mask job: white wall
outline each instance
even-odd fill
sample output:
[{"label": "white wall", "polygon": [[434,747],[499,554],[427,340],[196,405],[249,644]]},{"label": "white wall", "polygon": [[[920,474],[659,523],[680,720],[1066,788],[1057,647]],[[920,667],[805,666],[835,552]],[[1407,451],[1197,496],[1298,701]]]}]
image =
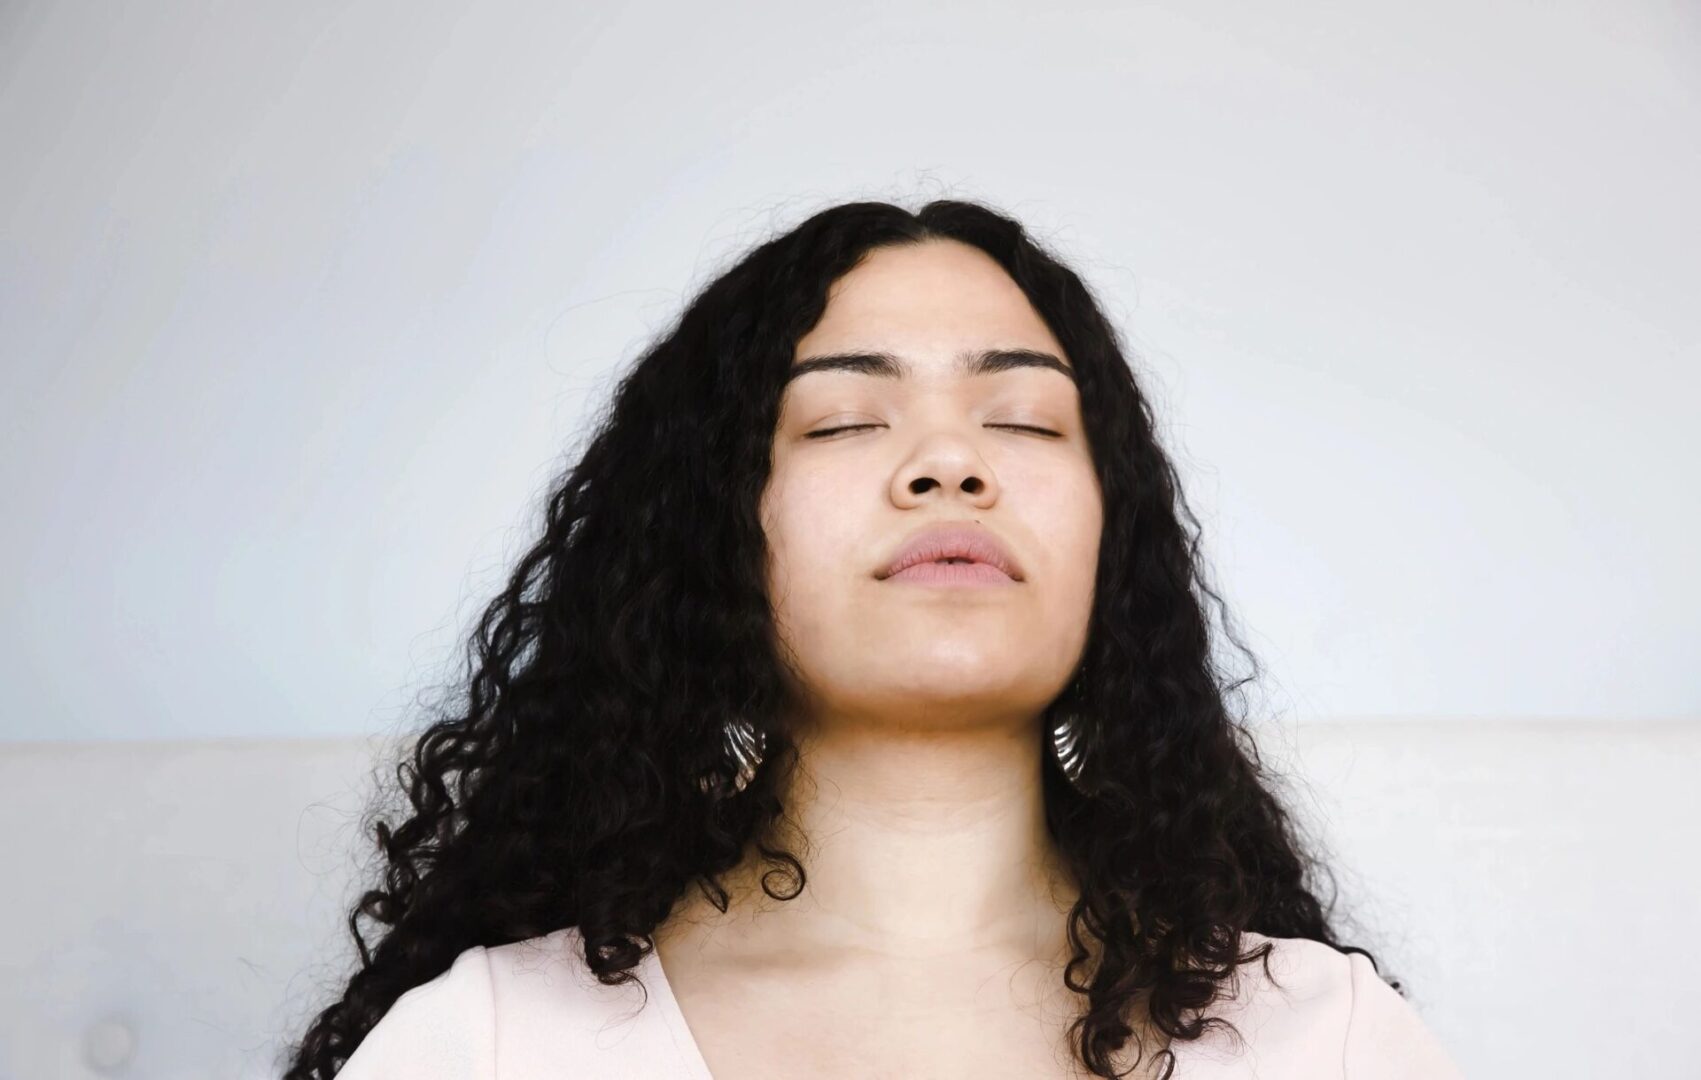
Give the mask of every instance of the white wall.
[{"label": "white wall", "polygon": [[[1525,1000],[1611,1002],[1629,984],[1645,1010],[1614,1015],[1614,1054],[1646,1052],[1634,1076],[1684,1075],[1660,1001],[1693,1000],[1676,946],[1701,887],[1669,852],[1696,837],[1692,774],[1701,715],[1701,571],[1696,570],[1701,374],[1701,17],[1693,5],[1638,0],[1513,6],[1465,3],[1009,5],[747,3],[738,5],[13,3],[0,13],[0,588],[0,768],[43,797],[119,754],[140,804],[93,803],[49,818],[62,833],[0,829],[0,863],[84,888],[100,876],[77,852],[136,840],[97,823],[166,812],[201,740],[329,739],[337,747],[408,721],[413,695],[459,669],[460,638],[538,526],[541,495],[627,363],[727,259],[832,200],[965,195],[1009,208],[1083,270],[1129,339],[1202,519],[1218,581],[1267,668],[1270,714],[1345,727],[1434,763],[1366,794],[1392,820],[1414,798],[1433,808],[1389,842],[1415,857],[1436,814],[1483,814],[1428,878],[1365,896],[1476,894],[1463,908],[1413,908],[1412,932],[1433,939],[1437,1018],[1491,1076],[1504,1046],[1552,1045],[1542,1076],[1604,1075],[1611,1057],[1570,1056]],[[48,916],[42,940],[96,942],[104,913],[42,902],[29,890],[0,899],[0,924]],[[1561,837],[1512,792],[1559,792],[1587,783],[1587,812]],[[1529,771],[1503,803],[1444,799],[1488,762]],[[275,815],[317,775],[305,766],[254,797]],[[145,926],[156,959],[186,948],[193,920]],[[1536,938],[1576,965],[1528,984]],[[292,959],[311,952],[304,926],[283,922],[269,947]],[[172,863],[142,860],[134,896],[172,884]],[[48,1001],[72,1013],[96,1007],[67,974]],[[214,857],[191,814],[180,870]],[[1457,1010],[1479,989],[1512,1027]],[[1491,958],[1483,925],[1530,938]],[[1594,750],[1558,758],[1551,730],[1574,732]],[[0,1080],[27,1075],[5,1041]]]}]

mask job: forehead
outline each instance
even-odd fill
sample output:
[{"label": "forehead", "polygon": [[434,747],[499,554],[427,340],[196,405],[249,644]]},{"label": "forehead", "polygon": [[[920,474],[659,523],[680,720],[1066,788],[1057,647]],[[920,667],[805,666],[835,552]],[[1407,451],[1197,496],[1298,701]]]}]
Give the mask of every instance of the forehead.
[{"label": "forehead", "polygon": [[832,285],[821,319],[798,343],[794,360],[849,350],[882,350],[908,357],[917,372],[952,373],[965,348],[1030,349],[1062,356],[1062,347],[1021,289],[990,256],[969,244],[941,239],[911,246],[878,248]]}]

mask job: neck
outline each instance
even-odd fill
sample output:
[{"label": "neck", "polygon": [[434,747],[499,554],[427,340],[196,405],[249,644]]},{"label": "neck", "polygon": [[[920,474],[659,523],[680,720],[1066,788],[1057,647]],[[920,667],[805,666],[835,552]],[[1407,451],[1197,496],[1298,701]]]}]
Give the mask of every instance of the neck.
[{"label": "neck", "polygon": [[[987,952],[1024,958],[1055,957],[1064,946],[1065,915],[1079,892],[1051,843],[1043,815],[1041,746],[1030,717],[1022,723],[923,731],[861,725],[818,725],[799,737],[800,765],[786,789],[784,825],[774,840],[796,855],[806,868],[807,886],[795,899],[776,902],[761,890],[760,875],[774,867],[755,853],[725,879],[732,904],[724,917],[693,889],[687,896],[691,921],[712,921],[728,947],[760,947],[763,951],[860,953],[907,957]],[[781,873],[769,878],[773,890],[785,896],[794,888]]]}]

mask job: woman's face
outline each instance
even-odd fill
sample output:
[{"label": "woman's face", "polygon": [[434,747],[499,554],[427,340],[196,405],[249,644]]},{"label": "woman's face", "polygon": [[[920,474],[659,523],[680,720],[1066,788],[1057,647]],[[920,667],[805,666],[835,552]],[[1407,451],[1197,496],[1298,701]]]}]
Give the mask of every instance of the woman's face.
[{"label": "woman's face", "polygon": [[[834,284],[821,320],[797,345],[793,365],[836,354],[887,354],[897,374],[869,373],[878,364],[865,359],[847,369],[819,368],[794,375],[782,400],[762,514],[769,545],[769,587],[778,629],[813,720],[932,726],[1030,720],[1066,686],[1081,656],[1089,625],[1102,521],[1102,503],[1068,357],[1024,294],[993,259],[968,244],[940,241],[878,250]],[[915,531],[946,522],[990,532],[1014,560],[1021,577],[972,586],[931,584],[910,575],[882,579],[889,560]],[[977,374],[959,369],[958,358],[987,350],[1017,350],[1053,356],[1067,371],[1023,364]]]}]

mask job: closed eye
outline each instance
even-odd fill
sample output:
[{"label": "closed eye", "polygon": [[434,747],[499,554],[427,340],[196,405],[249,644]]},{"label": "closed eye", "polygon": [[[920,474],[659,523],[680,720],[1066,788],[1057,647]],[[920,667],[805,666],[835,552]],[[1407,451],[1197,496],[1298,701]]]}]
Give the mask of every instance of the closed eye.
[{"label": "closed eye", "polygon": [[[805,434],[805,438],[820,439],[842,432],[882,426],[877,424],[856,424],[824,429]],[[993,424],[985,426],[1030,432],[1053,438],[1061,437],[1061,433],[1031,425],[1011,424]]]}]

